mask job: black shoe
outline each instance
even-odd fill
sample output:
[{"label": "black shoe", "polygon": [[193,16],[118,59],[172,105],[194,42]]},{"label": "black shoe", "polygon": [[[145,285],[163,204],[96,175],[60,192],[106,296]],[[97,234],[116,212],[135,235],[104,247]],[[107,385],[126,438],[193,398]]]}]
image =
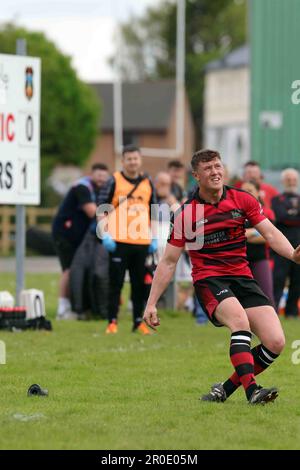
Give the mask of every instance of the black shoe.
[{"label": "black shoe", "polygon": [[216,383],[218,384],[214,384],[211,388],[211,391],[207,394],[202,396],[200,400],[202,401],[215,402],[225,402],[227,398],[226,393],[223,387],[223,383]]},{"label": "black shoe", "polygon": [[249,400],[249,404],[260,404],[265,405],[266,403],[273,402],[278,396],[278,389],[274,387],[272,388],[263,388],[259,386],[253,393],[250,399]]}]

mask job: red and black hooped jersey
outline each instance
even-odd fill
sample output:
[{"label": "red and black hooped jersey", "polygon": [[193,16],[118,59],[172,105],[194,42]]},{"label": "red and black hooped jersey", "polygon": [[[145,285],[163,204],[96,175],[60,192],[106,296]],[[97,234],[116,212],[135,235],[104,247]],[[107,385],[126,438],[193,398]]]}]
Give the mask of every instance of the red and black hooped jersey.
[{"label": "red and black hooped jersey", "polygon": [[221,276],[240,276],[253,277],[250,270],[246,256],[246,247],[245,224],[247,219],[253,227],[266,219],[260,204],[253,196],[245,191],[224,185],[223,195],[217,204],[208,203],[200,198],[198,189],[194,194],[176,213],[171,225],[170,235],[168,241],[171,245],[179,247],[186,246],[189,252],[192,264],[192,274],[194,282],[210,277]]}]

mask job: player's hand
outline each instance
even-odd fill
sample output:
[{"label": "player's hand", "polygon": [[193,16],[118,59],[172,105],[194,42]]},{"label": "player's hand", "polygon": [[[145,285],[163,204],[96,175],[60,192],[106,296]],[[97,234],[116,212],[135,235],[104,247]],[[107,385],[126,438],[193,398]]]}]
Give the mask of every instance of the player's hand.
[{"label": "player's hand", "polygon": [[300,264],[300,245],[294,250],[293,257],[294,258],[292,258],[295,263]]},{"label": "player's hand", "polygon": [[156,327],[160,325],[160,319],[159,319],[157,314],[157,310],[155,306],[147,306],[145,311],[144,314],[143,319],[148,326],[155,331],[156,331]]}]

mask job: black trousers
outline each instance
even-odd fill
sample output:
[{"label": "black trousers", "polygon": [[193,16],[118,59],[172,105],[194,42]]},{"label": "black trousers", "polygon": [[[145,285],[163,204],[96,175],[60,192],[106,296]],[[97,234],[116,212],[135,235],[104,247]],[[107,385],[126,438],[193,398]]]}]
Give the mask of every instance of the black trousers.
[{"label": "black trousers", "polygon": [[286,316],[292,316],[296,317],[298,314],[298,302],[300,295],[300,266],[293,262],[276,254],[274,256],[274,263],[275,261],[273,278],[274,284],[274,297],[276,306],[278,311],[278,307],[285,285],[286,279],[289,278],[290,280],[289,292],[286,306],[285,310]]},{"label": "black trousers", "polygon": [[121,243],[117,243],[117,248],[115,252],[110,254],[110,277],[109,300],[109,321],[116,320],[118,316],[120,295],[124,282],[126,270],[129,270],[131,289],[131,298],[133,305],[133,317],[134,325],[136,326],[142,321],[142,317],[144,306],[144,288],[145,262],[148,252],[148,245],[137,245]]}]

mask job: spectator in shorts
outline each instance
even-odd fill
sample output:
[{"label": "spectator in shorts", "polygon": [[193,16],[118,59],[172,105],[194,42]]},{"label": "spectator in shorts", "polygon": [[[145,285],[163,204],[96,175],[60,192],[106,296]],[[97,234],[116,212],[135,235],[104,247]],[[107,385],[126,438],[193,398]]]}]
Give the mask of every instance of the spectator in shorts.
[{"label": "spectator in shorts", "polygon": [[96,214],[96,202],[97,194],[100,188],[109,178],[108,168],[104,164],[98,163],[92,166],[91,175],[82,178],[76,182],[68,192],[63,200],[53,221],[52,228],[52,234],[56,251],[61,265],[62,271],[59,288],[59,296],[57,314],[57,319],[75,319],[76,315],[72,314],[71,309],[69,286],[69,281],[70,267],[74,256],[85,235],[85,234]]}]

